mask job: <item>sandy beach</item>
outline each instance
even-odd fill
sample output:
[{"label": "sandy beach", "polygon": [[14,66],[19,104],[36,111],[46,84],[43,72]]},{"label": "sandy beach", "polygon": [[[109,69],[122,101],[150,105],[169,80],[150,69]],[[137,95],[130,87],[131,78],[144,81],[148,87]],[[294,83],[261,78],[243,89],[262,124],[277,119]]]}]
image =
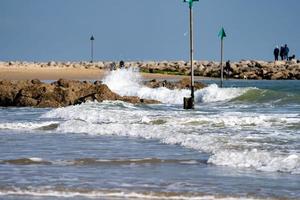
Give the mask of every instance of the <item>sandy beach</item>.
[{"label": "sandy beach", "polygon": [[[41,62],[33,62],[17,61],[1,62],[0,60],[0,79],[15,80],[26,80],[30,79],[51,80],[56,80],[60,78],[82,80],[101,80],[108,74],[111,69],[118,69],[120,65],[116,62],[108,61],[101,61],[92,63],[88,62],[61,62],[57,61]],[[262,80],[300,80],[300,64],[297,60],[272,62],[249,60],[242,60],[238,62],[231,62],[229,70],[224,72],[229,73],[230,78],[235,79]],[[190,72],[190,64],[184,61],[127,61],[125,64],[125,68],[129,68],[134,67],[139,69],[144,80],[152,79],[165,80],[178,80],[189,76]],[[195,80],[200,81],[206,79],[220,79],[220,65],[218,62],[208,61],[194,61],[194,68]]]},{"label": "sandy beach", "polygon": [[[12,67],[0,66],[0,80],[28,80],[32,79],[49,80],[57,80],[61,78],[65,79],[82,80],[100,80],[104,78],[109,72],[108,70],[98,69],[73,68],[67,68],[49,67],[45,68],[31,67]],[[159,74],[141,73],[143,78],[143,79],[147,80],[152,79],[159,79],[159,80],[163,79],[170,80],[170,79],[175,80],[183,78],[187,76],[170,75],[164,74]],[[199,77],[195,78],[198,79],[208,79],[204,77]]]},{"label": "sandy beach", "polygon": [[104,77],[106,73],[104,70],[94,69],[87,69],[65,68],[47,68],[25,67],[18,67],[14,68],[8,67],[0,67],[0,79],[11,80],[27,80],[31,79],[50,80],[56,80],[60,78],[68,79],[91,80],[95,80],[100,79]]}]

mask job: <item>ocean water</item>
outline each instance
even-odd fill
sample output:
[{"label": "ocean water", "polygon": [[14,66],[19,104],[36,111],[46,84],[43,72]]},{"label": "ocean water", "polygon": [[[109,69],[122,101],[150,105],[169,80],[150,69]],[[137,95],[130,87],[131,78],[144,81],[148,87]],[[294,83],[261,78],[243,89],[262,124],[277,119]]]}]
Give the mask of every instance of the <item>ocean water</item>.
[{"label": "ocean water", "polygon": [[123,95],[132,95],[159,100],[163,103],[156,105],[137,105],[121,102],[89,102],[84,104],[55,109],[21,108],[0,108],[0,199],[14,200],[19,199],[151,199],[206,199],[210,200],[219,199],[300,199],[300,81],[225,81],[225,88],[217,87],[218,81],[206,81],[209,87],[195,92],[196,100],[196,110],[188,111],[182,109],[182,98],[190,95],[188,90],[169,90],[165,88],[152,89],[142,86],[142,78],[134,69],[113,71],[103,80],[113,91]]}]

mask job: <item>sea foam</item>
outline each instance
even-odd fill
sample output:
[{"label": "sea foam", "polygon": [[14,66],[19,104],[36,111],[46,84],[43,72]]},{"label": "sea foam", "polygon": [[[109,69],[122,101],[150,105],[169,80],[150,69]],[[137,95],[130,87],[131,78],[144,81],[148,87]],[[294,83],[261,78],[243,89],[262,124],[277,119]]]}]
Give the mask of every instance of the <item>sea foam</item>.
[{"label": "sea foam", "polygon": [[17,130],[32,130],[39,129],[44,127],[48,127],[49,126],[58,124],[60,122],[54,121],[47,121],[43,122],[14,122],[4,123],[0,123],[0,129]]},{"label": "sea foam", "polygon": [[208,162],[213,164],[233,167],[244,168],[253,168],[262,171],[268,171],[272,172],[276,171],[283,172],[290,172],[294,174],[300,174],[300,155],[293,154],[289,154],[285,155],[274,152],[260,151],[256,149],[251,150],[241,151],[232,151],[226,150],[217,152],[210,158]]},{"label": "sea foam", "polygon": [[[300,137],[291,129],[300,123],[300,119],[298,114],[267,113],[253,112],[245,110],[224,110],[220,112],[219,107],[214,111],[214,105],[209,103],[220,101],[229,101],[242,95],[252,88],[220,88],[214,84],[195,92],[196,101],[208,103],[213,112],[197,109],[191,112],[187,112],[171,105],[158,105],[162,107],[151,106],[145,107],[122,102],[90,102],[80,105],[54,109],[44,114],[41,118],[58,119],[63,120],[56,129],[57,132],[66,133],[84,133],[92,135],[109,135],[155,139],[166,144],[174,144],[204,152],[209,155],[208,163],[233,167],[251,168],[263,171],[277,171],[300,174],[300,156],[297,145]],[[142,98],[155,99],[168,104],[182,104],[183,97],[189,95],[189,90],[170,90],[166,88],[149,88],[142,85],[140,75],[134,68],[113,71],[104,79],[104,83],[108,85],[113,91],[121,95],[138,96]]]},{"label": "sea foam", "polygon": [[[130,104],[117,104],[110,102],[97,103],[91,102],[85,104],[55,109],[43,115],[43,118],[59,118],[64,120],[55,131],[63,133],[84,133],[92,135],[110,135],[142,138],[149,139],[155,139],[166,144],[173,144],[197,150],[209,154],[209,158],[208,162],[217,165],[223,165],[233,167],[252,168],[263,171],[277,171],[300,174],[300,165],[299,154],[293,150],[298,146],[293,147],[292,143],[299,140],[299,136],[294,134],[286,133],[286,134],[276,131],[278,128],[300,122],[299,118],[293,114],[280,115],[278,114],[267,114],[230,112],[212,115],[206,115],[200,112],[188,112],[176,110],[157,110],[145,109],[138,107],[130,107]],[[247,130],[256,129],[257,134]],[[288,139],[292,144],[286,142]]]},{"label": "sea foam", "polygon": [[[139,72],[134,68],[130,68],[128,69],[120,69],[111,72],[104,78],[103,83],[107,85],[113,91],[123,96],[137,96],[141,98],[154,99],[163,102],[161,103],[176,104],[183,104],[183,98],[190,96],[190,91],[186,89],[178,90],[179,89],[171,90],[164,87],[158,88],[150,88],[142,85],[142,78]],[[216,84],[212,84],[206,88],[199,90],[195,91],[195,98],[196,102],[202,102],[206,103],[211,102],[225,101],[230,100],[239,96],[243,94],[249,90],[249,88],[219,88]]]},{"label": "sea foam", "polygon": [[79,197],[84,198],[119,199],[135,199],[168,200],[241,200],[239,199],[248,200],[258,200],[262,198],[248,197],[239,197],[215,195],[207,195],[200,193],[192,193],[184,192],[180,193],[172,192],[137,192],[133,191],[111,190],[83,190],[69,189],[60,187],[59,189],[54,188],[52,189],[48,187],[42,187],[34,188],[32,187],[24,189],[15,187],[7,189],[0,189],[0,196],[28,196],[39,197],[74,198]]}]

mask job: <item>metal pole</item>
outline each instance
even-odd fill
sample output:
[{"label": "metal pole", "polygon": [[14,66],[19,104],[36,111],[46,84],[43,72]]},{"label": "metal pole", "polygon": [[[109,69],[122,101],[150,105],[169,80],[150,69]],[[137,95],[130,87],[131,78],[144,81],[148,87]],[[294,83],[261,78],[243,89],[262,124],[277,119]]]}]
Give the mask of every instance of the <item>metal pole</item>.
[{"label": "metal pole", "polygon": [[193,41],[193,12],[192,8],[193,4],[194,1],[198,1],[199,0],[184,0],[184,2],[188,2],[189,4],[189,8],[190,14],[189,18],[190,26],[190,57],[191,75],[191,97],[184,97],[184,109],[194,109],[194,74],[193,57],[194,50]]},{"label": "metal pole", "polygon": [[223,77],[224,73],[223,60],[223,39],[221,39],[221,89],[223,86]]},{"label": "metal pole", "polygon": [[193,41],[193,12],[192,5],[189,6],[190,10],[190,57],[191,73],[191,91],[192,105],[194,108],[194,74],[193,57],[194,50]]},{"label": "metal pole", "polygon": [[91,40],[91,63],[93,63],[93,40]]}]

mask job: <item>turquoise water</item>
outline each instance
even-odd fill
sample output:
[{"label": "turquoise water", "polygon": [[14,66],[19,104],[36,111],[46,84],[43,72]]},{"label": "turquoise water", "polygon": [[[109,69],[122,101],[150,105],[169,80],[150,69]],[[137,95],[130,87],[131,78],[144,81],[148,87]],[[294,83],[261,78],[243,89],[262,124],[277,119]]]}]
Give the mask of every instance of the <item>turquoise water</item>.
[{"label": "turquoise water", "polygon": [[300,81],[226,81],[223,89],[216,85],[217,81],[207,81],[210,87],[196,92],[196,110],[188,111],[182,109],[182,99],[189,94],[188,90],[169,90],[165,88],[152,89],[142,86],[139,74],[131,70],[115,71],[103,80],[112,90],[122,95],[135,95],[159,100],[163,103],[156,105],[136,105],[120,102],[91,102],[80,105],[54,109],[20,108],[0,108],[0,199],[7,199],[189,199],[300,199]]}]

